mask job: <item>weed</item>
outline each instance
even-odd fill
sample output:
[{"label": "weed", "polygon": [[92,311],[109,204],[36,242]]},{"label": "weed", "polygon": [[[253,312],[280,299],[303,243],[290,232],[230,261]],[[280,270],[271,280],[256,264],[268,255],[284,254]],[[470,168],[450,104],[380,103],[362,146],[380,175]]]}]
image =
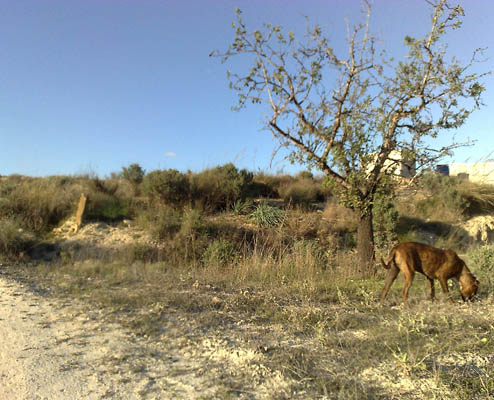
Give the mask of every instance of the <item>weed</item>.
[{"label": "weed", "polygon": [[236,260],[238,256],[238,251],[233,243],[223,239],[216,239],[210,243],[203,255],[202,260],[205,265],[216,266],[224,268],[228,265],[234,265]]},{"label": "weed", "polygon": [[249,216],[251,220],[255,222],[258,226],[273,227],[277,227],[283,224],[286,215],[284,211],[276,207],[271,206],[264,202],[260,202],[255,208]]},{"label": "weed", "polygon": [[252,200],[245,200],[239,199],[233,203],[231,210],[234,215],[246,215],[250,212],[251,212],[253,208],[253,204]]}]

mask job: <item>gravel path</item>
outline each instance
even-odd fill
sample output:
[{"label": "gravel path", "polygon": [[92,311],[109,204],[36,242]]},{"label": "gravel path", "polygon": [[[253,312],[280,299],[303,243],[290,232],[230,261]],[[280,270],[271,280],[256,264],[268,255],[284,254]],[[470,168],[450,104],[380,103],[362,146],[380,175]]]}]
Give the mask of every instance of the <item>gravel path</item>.
[{"label": "gravel path", "polygon": [[105,318],[104,311],[90,308],[86,305],[38,295],[20,282],[4,277],[0,273],[0,400],[24,400],[45,399],[49,400],[96,399],[189,399],[222,398],[235,387],[248,387],[249,391],[233,389],[239,398],[271,399],[274,393],[288,395],[291,380],[265,366],[263,354],[247,345],[238,329],[204,334],[200,326],[180,315],[162,321],[165,332],[158,340],[139,337],[131,334],[109,318]]},{"label": "gravel path", "polygon": [[[66,304],[34,294],[20,283],[0,278],[0,400],[41,399],[144,399],[193,398],[201,392],[201,382],[186,369],[175,385],[168,385],[167,376],[171,365],[183,360],[179,354],[168,353],[164,347],[130,335],[117,324],[105,322],[97,310],[85,310],[83,305]],[[184,382],[179,390],[175,388],[180,382]]]}]

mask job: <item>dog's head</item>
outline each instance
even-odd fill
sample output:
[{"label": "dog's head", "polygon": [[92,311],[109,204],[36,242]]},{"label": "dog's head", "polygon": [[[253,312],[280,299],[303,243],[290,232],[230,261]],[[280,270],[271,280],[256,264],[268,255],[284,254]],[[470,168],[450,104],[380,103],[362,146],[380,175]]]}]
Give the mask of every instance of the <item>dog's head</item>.
[{"label": "dog's head", "polygon": [[463,301],[471,301],[474,297],[476,294],[478,290],[479,282],[475,276],[471,274],[470,274],[467,279],[463,279],[460,283],[460,291]]}]

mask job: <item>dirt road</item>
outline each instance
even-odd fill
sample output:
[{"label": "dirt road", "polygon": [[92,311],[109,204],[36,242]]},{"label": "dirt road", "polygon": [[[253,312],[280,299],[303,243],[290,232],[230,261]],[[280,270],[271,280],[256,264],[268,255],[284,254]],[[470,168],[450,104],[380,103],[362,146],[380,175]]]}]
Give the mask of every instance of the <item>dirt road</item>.
[{"label": "dirt road", "polygon": [[118,398],[140,398],[139,391],[149,385],[150,378],[143,375],[132,382],[124,383],[125,370],[110,374],[112,367],[119,369],[119,364],[111,362],[124,351],[131,351],[140,344],[131,342],[117,326],[106,326],[88,313],[83,312],[82,308],[43,298],[30,292],[20,283],[0,278],[0,399],[98,399],[107,397]]},{"label": "dirt road", "polygon": [[272,398],[273,393],[288,393],[290,384],[288,379],[264,366],[262,353],[245,347],[232,337],[210,334],[200,336],[198,327],[186,321],[163,321],[168,330],[159,340],[137,337],[126,331],[117,323],[109,321],[101,310],[90,310],[87,305],[73,301],[64,301],[36,294],[22,283],[3,277],[0,272],[0,400],[64,399],[182,399],[221,398],[223,394],[231,392],[230,384],[241,381],[253,391],[247,393],[237,392],[238,398]]}]

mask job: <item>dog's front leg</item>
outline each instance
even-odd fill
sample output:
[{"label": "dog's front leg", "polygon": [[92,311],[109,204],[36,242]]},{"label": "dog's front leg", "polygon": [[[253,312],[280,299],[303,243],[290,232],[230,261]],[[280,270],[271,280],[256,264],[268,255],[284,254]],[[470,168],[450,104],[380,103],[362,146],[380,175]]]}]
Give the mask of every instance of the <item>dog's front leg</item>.
[{"label": "dog's front leg", "polygon": [[428,281],[429,281],[430,289],[430,293],[431,301],[434,302],[435,300],[435,294],[434,279],[427,277]]},{"label": "dog's front leg", "polygon": [[445,294],[447,295],[449,302],[453,304],[455,303],[453,299],[452,298],[447,285],[447,280],[443,278],[438,278],[439,281],[442,289]]}]

